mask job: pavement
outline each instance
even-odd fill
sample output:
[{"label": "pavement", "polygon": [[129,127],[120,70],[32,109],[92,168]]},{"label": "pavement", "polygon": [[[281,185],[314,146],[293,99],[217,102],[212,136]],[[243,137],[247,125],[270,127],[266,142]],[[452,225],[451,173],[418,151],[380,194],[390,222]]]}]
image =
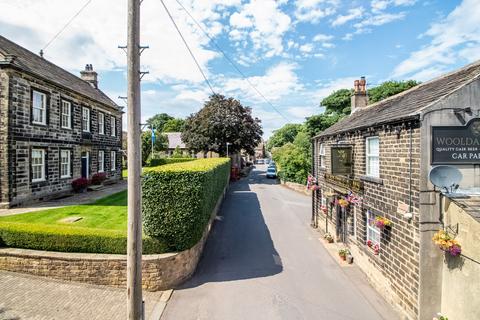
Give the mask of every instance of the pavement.
[{"label": "pavement", "polygon": [[[126,289],[55,280],[16,273],[0,271],[0,320],[118,320],[126,320]],[[171,292],[144,292],[146,320],[159,320]]]},{"label": "pavement", "polygon": [[355,266],[342,266],[327,251],[321,241],[319,234],[309,226],[311,214],[311,198],[281,186],[274,180],[265,178],[265,166],[259,166],[247,178],[232,184],[213,227],[197,270],[192,278],[174,291],[162,316],[163,320],[227,320],[245,319],[252,320],[289,319],[361,320],[400,319],[396,313],[369,284],[364,274]]},{"label": "pavement", "polygon": [[70,195],[58,199],[48,200],[50,201],[35,202],[25,205],[8,209],[0,209],[0,216],[4,216],[37,211],[75,205],[87,204],[95,201],[115,193],[117,193],[127,189],[127,180],[121,180],[117,183],[104,186],[103,189]]}]

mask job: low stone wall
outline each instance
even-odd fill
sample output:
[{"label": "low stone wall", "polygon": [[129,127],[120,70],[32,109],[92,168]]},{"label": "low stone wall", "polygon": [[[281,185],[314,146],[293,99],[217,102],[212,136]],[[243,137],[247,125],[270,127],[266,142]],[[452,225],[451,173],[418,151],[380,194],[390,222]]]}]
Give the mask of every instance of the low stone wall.
[{"label": "low stone wall", "polygon": [[307,195],[311,196],[312,192],[311,194],[312,191],[307,189],[305,185],[292,182],[285,181],[281,180],[281,184],[286,187],[295,191],[300,192]]},{"label": "low stone wall", "polygon": [[[42,251],[11,248],[0,248],[0,269],[9,271],[18,272],[64,280],[83,282],[101,285],[108,285],[122,287],[126,287],[126,255],[71,253]],[[208,224],[200,241],[192,248],[181,252],[152,255],[144,255],[142,261],[142,283],[144,290],[155,291],[169,289],[179,285],[191,276],[195,270],[215,217],[220,207],[223,197],[222,195],[218,201]]]}]

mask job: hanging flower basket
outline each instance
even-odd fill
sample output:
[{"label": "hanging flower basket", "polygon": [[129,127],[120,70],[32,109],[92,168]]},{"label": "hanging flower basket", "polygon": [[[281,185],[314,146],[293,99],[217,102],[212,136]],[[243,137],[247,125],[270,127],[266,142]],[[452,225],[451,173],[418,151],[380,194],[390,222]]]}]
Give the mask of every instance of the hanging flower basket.
[{"label": "hanging flower basket", "polygon": [[349,202],[345,199],[339,199],[338,202],[339,206],[343,208],[347,207],[349,204]]},{"label": "hanging flower basket", "polygon": [[382,230],[386,227],[390,227],[392,226],[392,222],[388,219],[383,217],[377,216],[371,221],[371,225],[376,227]]},{"label": "hanging flower basket", "polygon": [[329,213],[328,212],[328,208],[325,206],[321,206],[321,211],[325,214]]},{"label": "hanging flower basket", "polygon": [[450,235],[447,231],[443,230],[439,230],[439,231],[435,233],[432,239],[434,242],[439,248],[447,253],[452,256],[456,256],[460,255],[462,251],[461,246],[458,242],[458,241],[454,239],[454,237]]}]

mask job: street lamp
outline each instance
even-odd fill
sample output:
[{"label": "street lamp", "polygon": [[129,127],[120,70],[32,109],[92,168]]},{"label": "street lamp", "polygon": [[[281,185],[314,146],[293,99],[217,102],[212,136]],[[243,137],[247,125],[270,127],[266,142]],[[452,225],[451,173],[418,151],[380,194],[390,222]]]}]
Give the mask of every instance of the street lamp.
[{"label": "street lamp", "polygon": [[231,143],[227,142],[226,143],[226,151],[227,157],[229,157],[229,153],[228,148],[230,144],[231,146]]}]

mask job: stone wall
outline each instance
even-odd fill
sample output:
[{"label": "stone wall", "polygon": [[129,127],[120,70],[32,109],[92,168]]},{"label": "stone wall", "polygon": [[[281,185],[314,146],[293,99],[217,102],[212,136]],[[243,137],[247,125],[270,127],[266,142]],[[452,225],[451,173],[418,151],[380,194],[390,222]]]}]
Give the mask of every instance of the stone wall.
[{"label": "stone wall", "polygon": [[[448,198],[444,198],[445,218],[445,225],[450,227],[456,231],[458,227],[458,233],[456,237],[462,247],[462,255],[454,258],[444,255],[442,277],[442,295],[441,299],[442,303],[441,312],[447,316],[451,320],[473,320],[480,319],[480,229],[480,219],[470,215],[462,208],[454,202],[451,202]],[[478,199],[477,197],[474,209],[478,210]]]},{"label": "stone wall", "polygon": [[[340,241],[343,231],[337,228],[337,216],[336,207],[333,203],[335,196],[343,196],[351,190],[336,186],[325,180],[325,173],[331,173],[331,147],[341,140],[343,145],[351,145],[353,149],[353,178],[364,183],[364,191],[356,193],[363,198],[363,202],[349,206],[345,229],[347,234],[345,243],[353,254],[356,262],[368,276],[372,284],[383,294],[385,298],[402,310],[405,316],[412,319],[418,316],[419,267],[419,237],[418,224],[419,206],[420,130],[417,124],[412,124],[412,151],[411,155],[412,167],[411,192],[410,197],[410,129],[401,125],[361,130],[337,137],[328,137],[315,140],[315,172],[320,189],[314,192],[313,207],[318,226],[324,233],[326,229]],[[381,231],[380,253],[376,256],[373,250],[366,245],[367,219],[367,209],[375,215],[387,218],[393,223],[392,229]],[[380,145],[380,179],[366,178],[365,140],[369,136],[378,136]],[[399,204],[408,207],[411,199],[411,211],[415,214],[412,220],[405,219],[398,209]],[[319,149],[320,142],[326,146],[325,168],[320,168]],[[327,196],[327,215],[321,209],[321,194]]]},{"label": "stone wall", "polygon": [[[126,255],[72,253],[54,252],[9,248],[0,248],[0,270],[24,273],[63,280],[82,282],[100,285],[108,285],[120,287],[126,287]],[[195,270],[217,213],[220,208],[227,188],[225,188],[224,194],[220,196],[202,237],[198,243],[190,249],[181,252],[152,255],[143,255],[142,262],[142,285],[145,290],[154,291],[170,289],[180,284],[190,277]]]},{"label": "stone wall", "polygon": [[[105,106],[85,97],[37,78],[12,70],[0,71],[2,79],[1,92],[6,92],[4,77],[8,79],[8,96],[0,94],[0,103],[2,107],[1,122],[1,130],[8,131],[8,141],[4,141],[2,133],[1,149],[7,148],[9,155],[8,165],[10,177],[6,172],[0,171],[2,185],[5,180],[10,179],[7,190],[1,189],[2,202],[12,206],[22,204],[34,200],[40,200],[71,191],[71,181],[81,176],[81,160],[82,152],[90,151],[90,177],[98,171],[98,150],[104,150],[105,171],[107,178],[116,180],[121,178],[122,112],[111,107]],[[30,162],[31,148],[43,148],[46,153],[46,180],[38,183],[31,182]],[[31,120],[32,107],[31,96],[34,89],[47,95],[47,106],[46,125],[33,124]],[[60,179],[60,153],[62,149],[72,151],[71,177]],[[72,129],[61,128],[61,105],[63,99],[72,103]],[[90,133],[82,132],[82,107],[88,107],[90,111]],[[105,127],[104,134],[100,134],[98,128],[98,115],[101,111],[105,116]],[[112,172],[110,155],[112,150],[116,152],[116,168]],[[111,136],[111,117],[116,117],[116,136]],[[7,124],[4,119],[9,119]]]},{"label": "stone wall", "polygon": [[285,181],[281,180],[281,184],[286,187],[293,190],[310,196],[312,195],[312,191],[307,189],[305,185],[300,184],[292,182]]}]

